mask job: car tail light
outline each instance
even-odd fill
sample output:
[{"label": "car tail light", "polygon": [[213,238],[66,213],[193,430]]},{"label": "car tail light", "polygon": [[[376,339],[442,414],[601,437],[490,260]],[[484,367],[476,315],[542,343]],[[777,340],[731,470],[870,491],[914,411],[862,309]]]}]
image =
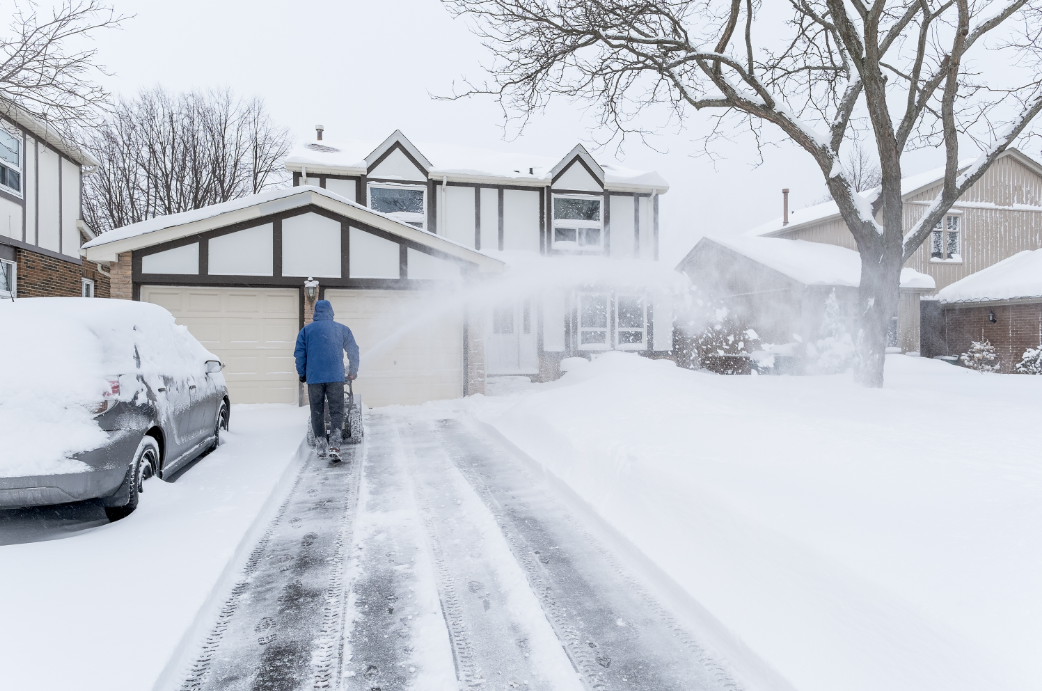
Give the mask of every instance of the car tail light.
[{"label": "car tail light", "polygon": [[119,399],[120,389],[120,382],[118,376],[111,376],[106,378],[106,384],[102,391],[102,401],[97,404],[93,409],[93,413],[96,415],[102,414],[112,408]]}]

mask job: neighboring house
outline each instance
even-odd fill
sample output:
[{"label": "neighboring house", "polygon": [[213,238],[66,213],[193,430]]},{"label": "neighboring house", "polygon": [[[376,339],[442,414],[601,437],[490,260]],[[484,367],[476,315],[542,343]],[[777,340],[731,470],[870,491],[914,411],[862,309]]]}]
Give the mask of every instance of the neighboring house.
[{"label": "neighboring house", "polygon": [[[958,200],[930,237],[907,262],[906,266],[933,277],[938,290],[1024,250],[1034,250],[1042,247],[1042,165],[1014,148],[1003,153],[978,182]],[[833,201],[792,212],[787,218],[779,218],[745,233],[750,236],[796,239],[841,246],[856,251],[854,239],[842,219]],[[909,231],[940,192],[944,170],[938,169],[902,180],[905,232]],[[918,341],[902,340],[901,347],[906,350],[921,350]],[[966,161],[960,168],[967,166],[973,161]]]},{"label": "neighboring house", "polygon": [[[659,248],[659,197],[669,186],[656,172],[635,171],[596,161],[580,144],[559,160],[524,154],[507,154],[438,145],[416,146],[398,130],[378,145],[324,141],[318,140],[299,146],[286,161],[295,185],[312,184],[477,251],[494,254],[528,253],[552,257],[590,257],[627,261],[657,261]],[[484,317],[487,376],[522,375],[548,380],[558,377],[558,363],[563,357],[616,349],[652,354],[672,351],[672,311],[668,296],[576,280],[570,289],[553,291],[537,300],[535,294],[489,306]]]},{"label": "neighboring house", "polygon": [[83,262],[80,253],[82,243],[93,238],[93,234],[82,220],[81,202],[82,176],[97,166],[97,161],[86,152],[64,139],[50,127],[12,106],[0,106],[0,298],[22,297],[69,296],[108,297],[108,276],[100,267]]},{"label": "neighboring house", "polygon": [[1001,372],[1012,372],[1026,350],[1042,347],[1042,249],[1022,252],[949,285],[937,293],[937,300],[923,305],[924,336],[924,356],[958,356],[968,351],[973,341],[989,341],[996,348]]},{"label": "neighboring house", "polygon": [[[821,337],[826,302],[832,294],[836,295],[841,321],[850,335],[856,334],[855,318],[860,272],[860,258],[857,252],[845,248],[797,240],[731,236],[702,238],[677,267],[699,290],[710,310],[722,305],[738,316],[738,320],[756,331],[762,342],[776,345],[813,343]],[[921,294],[934,292],[933,278],[906,267],[901,276],[899,319],[895,321],[891,345],[918,343],[918,303]]]}]

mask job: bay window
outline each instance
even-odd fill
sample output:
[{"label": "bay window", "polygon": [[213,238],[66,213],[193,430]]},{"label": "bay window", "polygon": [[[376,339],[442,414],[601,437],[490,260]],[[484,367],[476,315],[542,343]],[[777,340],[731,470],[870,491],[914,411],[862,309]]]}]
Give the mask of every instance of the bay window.
[{"label": "bay window", "polygon": [[371,183],[368,190],[369,194],[369,206],[372,210],[389,215],[395,219],[420,229],[426,229],[426,187],[401,185],[386,183]]},{"label": "bay window", "polygon": [[553,195],[553,227],[551,247],[556,250],[575,251],[601,251],[603,247],[603,208],[602,198],[582,195]]}]

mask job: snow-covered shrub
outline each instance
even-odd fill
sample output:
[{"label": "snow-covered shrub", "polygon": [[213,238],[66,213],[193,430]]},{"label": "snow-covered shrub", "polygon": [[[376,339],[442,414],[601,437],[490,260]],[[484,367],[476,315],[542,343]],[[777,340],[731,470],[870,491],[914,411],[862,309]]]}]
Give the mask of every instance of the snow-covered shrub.
[{"label": "snow-covered shrub", "polygon": [[1021,360],[1015,367],[1016,373],[1025,374],[1042,375],[1042,344],[1039,348],[1027,349],[1024,353]]},{"label": "snow-covered shrub", "polygon": [[994,347],[988,340],[972,342],[971,346],[968,352],[964,353],[960,356],[960,360],[966,367],[982,373],[998,371],[999,367],[997,355]]},{"label": "snow-covered shrub", "polygon": [[750,354],[758,347],[760,339],[757,333],[746,325],[737,314],[725,307],[719,307],[714,310],[708,323],[695,337],[693,347],[701,367],[722,374],[747,374],[750,370]]},{"label": "snow-covered shrub", "polygon": [[830,374],[846,371],[853,363],[855,352],[853,340],[847,330],[835,289],[833,289],[826,300],[824,314],[820,330],[820,338],[814,342],[807,344],[806,352],[808,372],[821,374]]}]

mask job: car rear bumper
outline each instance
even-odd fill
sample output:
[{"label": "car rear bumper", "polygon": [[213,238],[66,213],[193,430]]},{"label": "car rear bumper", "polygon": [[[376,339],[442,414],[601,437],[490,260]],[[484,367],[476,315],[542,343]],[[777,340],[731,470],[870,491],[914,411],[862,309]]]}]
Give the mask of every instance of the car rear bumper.
[{"label": "car rear bumper", "polygon": [[17,508],[65,503],[105,497],[115,493],[122,483],[141,439],[142,433],[125,430],[109,432],[109,441],[102,446],[73,456],[89,466],[90,470],[74,473],[0,478],[0,508]]}]

